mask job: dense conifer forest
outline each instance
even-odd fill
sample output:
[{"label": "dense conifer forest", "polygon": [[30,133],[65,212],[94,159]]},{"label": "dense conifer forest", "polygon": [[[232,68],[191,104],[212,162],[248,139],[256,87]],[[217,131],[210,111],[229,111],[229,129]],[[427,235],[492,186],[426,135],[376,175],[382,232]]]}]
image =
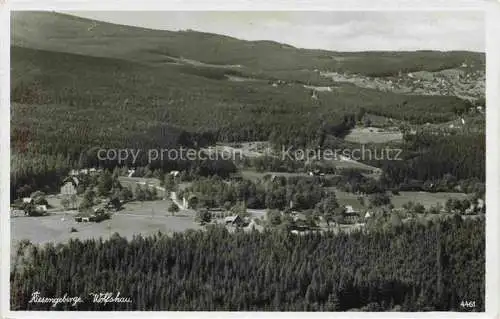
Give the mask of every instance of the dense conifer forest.
[{"label": "dense conifer forest", "polygon": [[[41,296],[82,296],[82,301],[75,308],[66,303],[57,305],[56,310],[194,310],[329,311],[484,311],[484,295],[485,251],[484,220],[463,220],[457,216],[446,221],[430,222],[426,225],[416,222],[353,233],[336,235],[332,233],[298,235],[277,231],[228,233],[224,228],[213,228],[205,232],[195,231],[127,240],[116,235],[109,240],[72,240],[66,244],[48,244],[42,247],[23,242],[18,251],[18,261],[11,273],[11,304],[13,309],[48,310],[51,305],[29,303],[32,292],[39,291]],[[131,297],[132,303],[92,303],[91,292],[118,292],[123,297]],[[461,302],[475,302],[475,308],[461,307]]]}]

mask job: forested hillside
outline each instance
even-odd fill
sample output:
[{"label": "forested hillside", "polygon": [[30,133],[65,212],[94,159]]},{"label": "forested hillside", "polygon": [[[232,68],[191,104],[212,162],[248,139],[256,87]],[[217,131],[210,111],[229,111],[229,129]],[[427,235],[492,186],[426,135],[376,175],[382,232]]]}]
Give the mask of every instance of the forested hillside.
[{"label": "forested hillside", "polygon": [[[343,137],[368,114],[380,116],[396,122],[417,125],[447,123],[468,112],[473,104],[453,96],[442,96],[398,94],[360,87],[319,77],[315,69],[383,76],[397,71],[424,70],[429,71],[453,67],[465,62],[477,69],[484,67],[484,55],[470,52],[363,52],[353,53],[306,50],[268,41],[246,41],[219,35],[191,31],[179,32],[152,30],[93,21],[62,14],[43,12],[19,12],[12,15],[11,79],[12,117],[11,143],[14,159],[21,160],[13,165],[14,192],[32,178],[23,167],[30,166],[29,161],[41,156],[66,159],[59,166],[96,165],[95,161],[85,160],[98,148],[159,148],[179,146],[201,147],[219,142],[239,142],[268,140],[276,147],[332,147],[330,140]],[[476,178],[484,182],[484,133],[472,131],[455,137],[444,135],[424,141],[420,138],[404,145],[405,162],[399,163],[370,162],[387,171],[394,186],[412,178],[422,181],[441,179],[445,173],[460,179]],[[317,82],[329,87],[330,91],[316,94],[303,85]],[[227,76],[235,76],[245,80],[232,82]],[[139,166],[146,165],[145,158],[140,158]]]},{"label": "forested hillside", "polygon": [[[157,67],[121,60],[12,47],[12,76],[13,126],[31,130],[31,141],[36,143],[39,152],[73,152],[74,146],[83,149],[96,146],[116,147],[147,143],[158,146],[175,141],[163,141],[154,132],[163,126],[171,127],[167,137],[175,137],[174,128],[195,134],[204,134],[210,142],[223,141],[267,140],[272,132],[281,137],[284,144],[297,144],[296,138],[300,135],[303,140],[302,146],[316,144],[322,132],[331,133],[330,128],[343,122],[346,116],[354,116],[361,108],[391,117],[418,123],[447,121],[453,119],[457,109],[467,110],[469,104],[455,97],[400,95],[359,88],[351,85],[341,85],[334,93],[322,95],[320,100],[311,99],[310,92],[297,84],[278,88],[274,88],[266,83],[236,83],[221,79],[215,79],[207,72],[196,74],[198,67],[178,66],[167,66]],[[54,137],[66,133],[69,139],[54,141]],[[210,112],[212,116],[199,116],[204,111]],[[15,130],[12,138],[14,142],[18,137]],[[34,116],[25,117],[29,113]]]}]

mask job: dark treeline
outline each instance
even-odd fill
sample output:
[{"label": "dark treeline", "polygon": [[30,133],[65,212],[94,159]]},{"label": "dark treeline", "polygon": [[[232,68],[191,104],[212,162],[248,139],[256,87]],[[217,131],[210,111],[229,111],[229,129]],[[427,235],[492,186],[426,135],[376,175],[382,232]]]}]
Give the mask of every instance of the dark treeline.
[{"label": "dark treeline", "polygon": [[400,160],[379,161],[369,163],[383,169],[385,173],[385,182],[388,187],[399,187],[403,190],[423,189],[429,191],[461,191],[472,192],[484,187],[485,179],[485,159],[486,152],[485,135],[478,133],[470,133],[466,135],[443,135],[422,133],[414,135],[405,135],[405,141],[402,147],[403,152]]},{"label": "dark treeline", "polygon": [[193,160],[181,159],[148,161],[147,150],[141,153],[136,162],[127,161],[120,163],[116,160],[112,161],[102,161],[97,158],[96,148],[80,154],[79,158],[73,158],[69,156],[53,155],[32,152],[18,153],[13,152],[11,156],[11,167],[10,190],[11,200],[26,196],[37,190],[41,190],[47,193],[58,192],[63,182],[67,177],[71,169],[88,168],[102,168],[111,171],[118,167],[121,171],[120,175],[128,175],[127,168],[135,168],[139,176],[154,177],[160,178],[166,172],[173,170],[183,170],[190,176],[210,177],[215,175],[226,179],[238,169],[232,161],[218,158],[210,158]]},{"label": "dark treeline", "polygon": [[[325,311],[484,311],[485,240],[483,220],[463,220],[457,216],[445,221],[430,222],[425,226],[415,222],[381,230],[350,234],[314,233],[298,236],[285,232],[271,231],[230,234],[227,230],[215,227],[205,231],[191,231],[170,236],[135,237],[129,241],[116,235],[109,240],[72,240],[66,244],[38,246],[22,242],[17,252],[17,261],[11,272],[11,308],[15,310],[204,310]],[[60,304],[53,308],[48,304],[29,303],[33,291],[39,291],[41,296],[81,296],[84,301],[74,308],[67,304]],[[119,292],[122,297],[131,297],[132,303],[92,304],[91,292]],[[475,307],[461,307],[461,301],[475,303]]]},{"label": "dark treeline", "polygon": [[293,208],[297,210],[313,209],[321,200],[329,194],[321,188],[317,180],[310,178],[288,177],[290,178],[267,176],[254,182],[247,180],[240,180],[227,182],[216,176],[194,180],[191,186],[179,192],[179,196],[185,196],[193,195],[197,196],[197,201],[200,207],[216,208],[225,207],[227,202],[233,205],[239,202],[244,202],[247,208],[262,209],[266,208],[284,210],[290,207],[290,202],[293,202]]}]

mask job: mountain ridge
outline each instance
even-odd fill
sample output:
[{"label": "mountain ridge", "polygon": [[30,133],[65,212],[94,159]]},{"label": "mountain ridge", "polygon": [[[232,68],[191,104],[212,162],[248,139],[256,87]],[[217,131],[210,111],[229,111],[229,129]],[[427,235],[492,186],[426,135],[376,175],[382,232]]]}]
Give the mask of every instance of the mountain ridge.
[{"label": "mountain ridge", "polygon": [[381,51],[347,52],[296,48],[288,44],[265,40],[247,41],[224,35],[195,31],[174,31],[151,29],[134,26],[121,25],[84,18],[63,13],[49,12],[13,12],[11,22],[11,43],[16,46],[96,56],[123,58],[129,60],[156,61],[162,54],[152,54],[151,50],[172,56],[196,60],[204,63],[219,64],[241,65],[256,71],[271,71],[307,69],[311,71],[316,69],[354,73],[375,76],[383,76],[397,73],[401,70],[408,72],[421,70],[434,71],[458,66],[464,62],[482,67],[485,62],[485,54],[468,51]]}]

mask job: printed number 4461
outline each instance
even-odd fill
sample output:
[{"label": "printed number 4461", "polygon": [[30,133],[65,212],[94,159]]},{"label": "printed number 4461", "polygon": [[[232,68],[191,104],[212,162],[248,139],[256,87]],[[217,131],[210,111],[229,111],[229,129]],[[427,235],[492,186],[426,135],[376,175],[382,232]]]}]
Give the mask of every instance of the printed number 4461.
[{"label": "printed number 4461", "polygon": [[461,301],[460,306],[464,308],[475,308],[476,306],[476,302],[474,301]]}]

